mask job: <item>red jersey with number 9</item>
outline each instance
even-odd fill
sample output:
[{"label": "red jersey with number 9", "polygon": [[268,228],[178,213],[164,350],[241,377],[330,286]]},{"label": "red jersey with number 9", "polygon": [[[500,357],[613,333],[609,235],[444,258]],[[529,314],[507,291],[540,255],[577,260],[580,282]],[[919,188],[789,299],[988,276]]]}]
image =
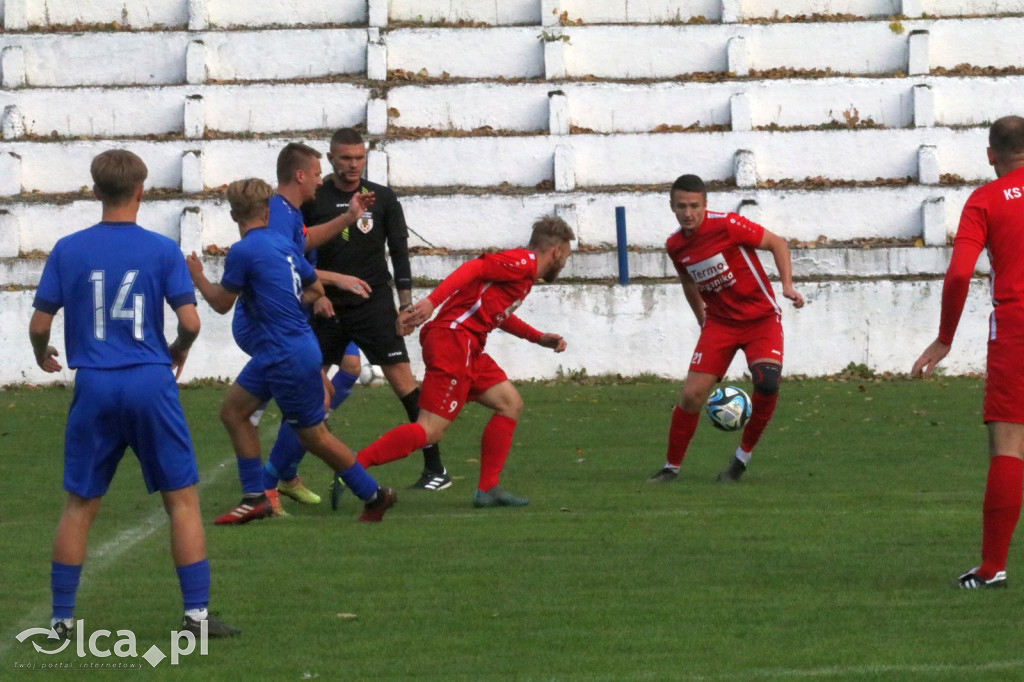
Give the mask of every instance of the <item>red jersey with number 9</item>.
[{"label": "red jersey with number 9", "polygon": [[674,266],[681,277],[687,275],[695,281],[706,305],[705,313],[709,318],[732,323],[756,320],[781,313],[772,288],[755,250],[765,236],[763,227],[734,213],[717,213],[708,211],[696,232],[687,238],[680,228],[667,239],[666,248]]},{"label": "red jersey with number 9", "polygon": [[485,254],[462,265],[444,280],[428,297],[435,306],[443,304],[435,317],[427,326],[437,326],[452,329],[462,329],[475,335],[481,346],[485,344],[488,333],[514,317],[514,312],[530,292],[537,277],[536,253],[527,249],[512,249],[493,254]]}]

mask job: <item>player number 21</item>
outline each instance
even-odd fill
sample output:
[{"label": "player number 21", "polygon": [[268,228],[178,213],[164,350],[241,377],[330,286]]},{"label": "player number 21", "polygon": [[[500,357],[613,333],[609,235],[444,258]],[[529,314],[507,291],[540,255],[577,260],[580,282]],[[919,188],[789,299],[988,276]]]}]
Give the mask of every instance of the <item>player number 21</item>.
[{"label": "player number 21", "polygon": [[[140,341],[144,339],[143,323],[144,317],[144,295],[140,293],[131,296],[131,307],[127,306],[131,288],[138,275],[138,270],[130,270],[125,273],[120,285],[114,302],[109,311],[111,319],[132,321],[133,338]],[[106,340],[105,271],[101,270],[95,270],[90,273],[90,280],[93,284],[94,335],[97,340]]]}]

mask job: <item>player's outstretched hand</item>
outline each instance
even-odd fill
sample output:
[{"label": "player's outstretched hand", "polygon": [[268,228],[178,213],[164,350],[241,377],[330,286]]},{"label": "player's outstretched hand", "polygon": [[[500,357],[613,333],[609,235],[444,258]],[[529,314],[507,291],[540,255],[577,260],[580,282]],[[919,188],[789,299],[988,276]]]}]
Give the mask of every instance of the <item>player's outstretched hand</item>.
[{"label": "player's outstretched hand", "polygon": [[424,298],[399,313],[397,325],[398,333],[404,336],[409,334],[416,328],[430,319],[435,309],[434,305],[428,298]]},{"label": "player's outstretched hand", "polygon": [[557,353],[563,352],[567,348],[567,343],[563,337],[559,335],[550,333],[543,333],[537,344],[550,349]]},{"label": "player's outstretched hand", "polygon": [[804,306],[805,302],[804,297],[797,291],[793,287],[783,288],[783,296],[792,301],[795,308],[800,308]]},{"label": "player's outstretched hand", "polygon": [[336,286],[344,291],[353,293],[364,299],[368,299],[372,289],[366,282],[359,278],[351,275],[338,274],[336,280]]},{"label": "player's outstretched hand", "polygon": [[371,192],[364,193],[356,192],[350,200],[347,212],[350,222],[349,224],[354,224],[362,216],[364,212],[370,209],[375,204],[375,193]]},{"label": "player's outstretched hand", "polygon": [[195,251],[192,251],[191,254],[186,257],[186,263],[191,277],[194,281],[203,274],[204,269],[201,261]]},{"label": "player's outstretched hand", "polygon": [[333,305],[327,296],[322,296],[313,303],[313,315],[319,317],[329,319],[334,317],[335,313]]},{"label": "player's outstretched hand", "polygon": [[47,346],[44,356],[41,358],[37,358],[37,365],[47,373],[54,373],[60,371],[62,367],[61,363],[55,359],[59,352],[52,346]]},{"label": "player's outstretched hand", "polygon": [[950,350],[950,346],[941,342],[936,338],[925,350],[922,354],[915,362],[912,367],[911,376],[916,377],[922,376],[929,377],[932,373],[939,362],[947,356]]},{"label": "player's outstretched hand", "polygon": [[172,362],[171,369],[175,374],[176,379],[180,378],[186,361],[189,353],[189,349],[182,349],[176,339],[168,346]]}]

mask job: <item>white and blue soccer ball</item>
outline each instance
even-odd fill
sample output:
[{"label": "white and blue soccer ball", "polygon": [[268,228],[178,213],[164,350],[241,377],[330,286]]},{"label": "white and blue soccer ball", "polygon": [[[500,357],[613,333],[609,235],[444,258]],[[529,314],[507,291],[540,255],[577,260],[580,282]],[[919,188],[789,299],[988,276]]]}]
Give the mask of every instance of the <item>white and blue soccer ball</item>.
[{"label": "white and blue soccer ball", "polygon": [[735,431],[741,429],[748,421],[752,412],[752,404],[748,394],[738,387],[726,386],[715,390],[709,397],[706,408],[708,416],[715,427],[724,431]]},{"label": "white and blue soccer ball", "polygon": [[384,374],[380,366],[374,365],[366,362],[362,365],[358,381],[363,386],[377,386],[382,385],[385,381]]}]

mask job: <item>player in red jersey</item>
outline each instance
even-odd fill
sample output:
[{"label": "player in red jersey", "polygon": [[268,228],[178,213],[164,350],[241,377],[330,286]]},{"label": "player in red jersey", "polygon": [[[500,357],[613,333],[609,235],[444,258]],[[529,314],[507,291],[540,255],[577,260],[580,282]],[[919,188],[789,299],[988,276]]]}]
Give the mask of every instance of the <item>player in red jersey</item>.
[{"label": "player in red jersey", "polygon": [[963,588],[1006,587],[1006,565],[1010,542],[1021,512],[1024,483],[1024,365],[1019,361],[1024,354],[1024,178],[1024,117],[1009,116],[998,119],[990,128],[987,155],[998,179],[976,189],[969,197],[963,209],[943,287],[939,334],[912,366],[912,376],[929,376],[937,364],[948,354],[966,301],[970,281],[981,249],[987,249],[991,263],[990,286],[993,308],[990,319],[983,418],[988,427],[990,460],[983,506],[982,564],[958,577],[958,585]]},{"label": "player in red jersey", "polygon": [[538,331],[514,315],[538,278],[550,283],[555,280],[569,258],[574,232],[561,218],[546,215],[534,222],[529,247],[481,256],[460,266],[426,297],[399,314],[399,330],[404,336],[429,319],[439,305],[438,315],[421,330],[420,337],[426,370],[419,399],[418,421],[395,428],[358,453],[358,461],[365,467],[387,463],[404,457],[427,444],[437,443],[468,401],[475,401],[495,411],[482,435],[479,484],[474,497],[475,507],[523,506],[530,502],[497,486],[523,405],[520,395],[496,362],[484,350],[487,336],[495,327],[559,353],[565,350],[566,342],[560,335]]},{"label": "player in red jersey", "polygon": [[701,329],[680,399],[673,411],[665,466],[647,480],[658,484],[675,480],[702,410],[713,387],[724,375],[738,349],[744,351],[753,381],[752,415],[743,432],[741,443],[727,469],[718,474],[719,481],[737,481],[745,471],[753,451],[776,407],[783,357],[783,335],[781,313],[772,288],[754,249],[772,252],[782,285],[782,294],[800,309],[805,301],[793,287],[789,249],[784,239],[735,213],[707,212],[707,193],[702,179],[695,175],[681,175],[670,190],[670,206],[680,226],[666,241],[666,248],[680,278],[685,295]]}]

